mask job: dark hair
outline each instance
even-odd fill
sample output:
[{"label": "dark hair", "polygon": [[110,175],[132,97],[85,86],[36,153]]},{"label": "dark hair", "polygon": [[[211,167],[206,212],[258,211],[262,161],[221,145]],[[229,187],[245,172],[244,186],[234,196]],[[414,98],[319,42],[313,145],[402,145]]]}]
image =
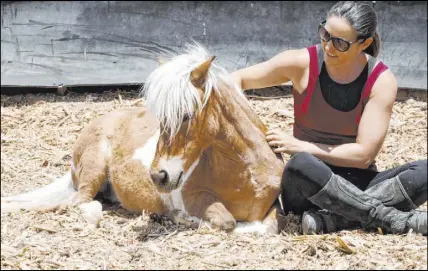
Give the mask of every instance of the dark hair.
[{"label": "dark hair", "polygon": [[347,20],[350,25],[356,30],[357,34],[357,39],[365,39],[372,37],[373,41],[369,47],[364,50],[364,52],[374,57],[378,56],[380,49],[380,39],[379,35],[377,31],[377,18],[375,10],[374,10],[372,1],[340,1],[333,6],[327,14],[327,18],[334,16],[341,17]]}]

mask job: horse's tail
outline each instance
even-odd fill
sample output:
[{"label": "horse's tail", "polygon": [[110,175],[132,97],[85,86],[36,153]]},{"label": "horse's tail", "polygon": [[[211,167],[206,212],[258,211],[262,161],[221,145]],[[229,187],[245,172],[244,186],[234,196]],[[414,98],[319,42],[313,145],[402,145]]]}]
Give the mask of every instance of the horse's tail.
[{"label": "horse's tail", "polygon": [[1,197],[1,213],[16,212],[22,210],[26,210],[45,211],[54,209],[63,206],[71,204],[75,195],[77,194],[77,190],[73,186],[72,178],[70,171],[67,174],[48,185],[39,188],[33,191],[13,196]]}]

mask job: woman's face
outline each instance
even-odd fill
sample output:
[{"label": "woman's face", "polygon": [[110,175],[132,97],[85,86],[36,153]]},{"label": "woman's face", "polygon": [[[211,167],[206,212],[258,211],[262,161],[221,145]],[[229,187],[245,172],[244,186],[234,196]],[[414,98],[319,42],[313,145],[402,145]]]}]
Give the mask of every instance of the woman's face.
[{"label": "woman's face", "polygon": [[[332,16],[327,19],[326,23],[322,26],[319,32],[321,38],[321,42],[324,53],[324,59],[326,64],[335,66],[355,61],[362,51],[366,49],[372,43],[372,38],[365,40],[358,40],[358,36],[356,30],[348,23],[346,19],[340,17]],[[342,40],[336,38],[341,38]]]}]

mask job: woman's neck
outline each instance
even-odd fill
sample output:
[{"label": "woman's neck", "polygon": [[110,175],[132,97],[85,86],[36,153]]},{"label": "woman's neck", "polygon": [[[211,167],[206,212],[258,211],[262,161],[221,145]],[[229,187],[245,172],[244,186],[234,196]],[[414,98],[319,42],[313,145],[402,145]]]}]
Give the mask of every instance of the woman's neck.
[{"label": "woman's neck", "polygon": [[363,52],[355,59],[347,62],[340,65],[328,65],[326,62],[326,68],[329,75],[331,79],[338,83],[344,84],[349,83],[353,81],[360,75],[368,61],[367,55]]}]

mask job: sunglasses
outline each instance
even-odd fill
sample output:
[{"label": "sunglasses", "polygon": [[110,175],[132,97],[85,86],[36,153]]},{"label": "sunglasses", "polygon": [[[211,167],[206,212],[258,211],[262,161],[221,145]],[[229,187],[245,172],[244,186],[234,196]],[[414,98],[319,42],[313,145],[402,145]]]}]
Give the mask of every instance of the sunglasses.
[{"label": "sunglasses", "polygon": [[357,43],[357,42],[363,40],[361,39],[357,39],[357,40],[353,42],[347,41],[339,37],[335,37],[330,34],[325,28],[324,26],[326,22],[326,20],[325,20],[319,25],[318,29],[318,33],[322,41],[327,42],[331,40],[333,45],[335,49],[341,52],[345,52],[349,49],[352,44]]}]

